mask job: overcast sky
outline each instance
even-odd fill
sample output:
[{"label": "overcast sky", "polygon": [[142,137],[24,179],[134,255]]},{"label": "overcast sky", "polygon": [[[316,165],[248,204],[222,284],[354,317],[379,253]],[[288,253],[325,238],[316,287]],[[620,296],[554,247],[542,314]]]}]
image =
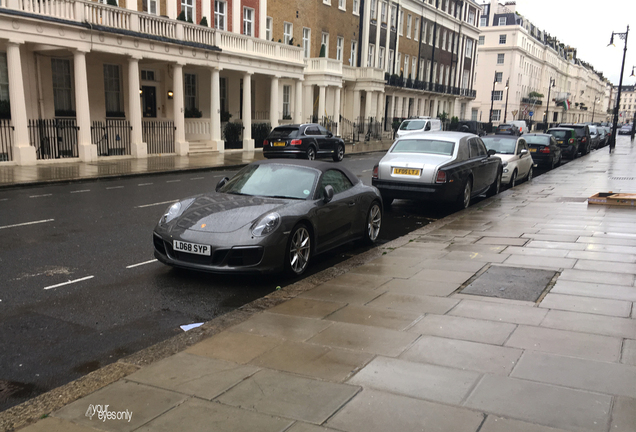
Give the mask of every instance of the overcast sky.
[{"label": "overcast sky", "polygon": [[[623,85],[635,85],[636,77],[630,77],[633,66],[636,66],[636,0],[604,0],[600,1],[582,0],[516,0],[517,11],[542,30],[546,31],[566,45],[577,48],[577,57],[591,64],[616,86],[619,82],[624,42],[617,37],[613,38],[615,46],[608,46],[612,32],[626,33],[627,25],[630,25],[623,81]],[[503,4],[507,0],[498,0]]]}]

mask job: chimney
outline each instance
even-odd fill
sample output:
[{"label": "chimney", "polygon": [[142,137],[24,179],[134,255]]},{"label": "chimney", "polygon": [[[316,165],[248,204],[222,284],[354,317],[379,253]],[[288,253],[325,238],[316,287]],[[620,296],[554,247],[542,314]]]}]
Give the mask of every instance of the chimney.
[{"label": "chimney", "polygon": [[516,11],[516,1],[507,1],[504,6],[505,6],[506,9],[508,9],[509,13],[515,13]]}]

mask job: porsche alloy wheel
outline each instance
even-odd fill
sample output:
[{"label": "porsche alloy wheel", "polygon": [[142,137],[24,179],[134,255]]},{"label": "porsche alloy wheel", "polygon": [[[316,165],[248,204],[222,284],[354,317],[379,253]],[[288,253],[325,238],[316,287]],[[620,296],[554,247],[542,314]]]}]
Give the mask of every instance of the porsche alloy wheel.
[{"label": "porsche alloy wheel", "polygon": [[311,240],[309,232],[304,225],[300,225],[295,228],[290,237],[286,263],[290,273],[297,276],[302,274],[306,269],[309,262],[311,251]]},{"label": "porsche alloy wheel", "polygon": [[382,213],[379,204],[375,201],[371,206],[368,212],[367,219],[367,224],[365,238],[366,242],[370,244],[374,243],[377,239],[379,235],[381,227],[382,217]]}]

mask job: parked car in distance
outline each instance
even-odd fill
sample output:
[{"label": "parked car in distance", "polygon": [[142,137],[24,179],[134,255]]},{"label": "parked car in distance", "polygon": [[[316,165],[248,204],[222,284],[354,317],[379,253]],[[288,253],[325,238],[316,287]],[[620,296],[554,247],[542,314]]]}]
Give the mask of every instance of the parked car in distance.
[{"label": "parked car in distance", "polygon": [[414,133],[427,132],[433,132],[442,130],[442,124],[440,119],[428,117],[414,117],[416,118],[405,119],[400,125],[398,129],[396,135],[396,139],[406,135]]},{"label": "parked car in distance", "polygon": [[524,135],[527,144],[533,160],[537,165],[541,165],[552,169],[561,164],[562,156],[562,152],[553,135],[549,134],[533,133]]},{"label": "parked car in distance", "polygon": [[594,125],[588,125],[590,132],[591,148],[594,149],[601,147],[601,136],[596,126]]},{"label": "parked car in distance", "polygon": [[546,133],[551,135],[555,138],[557,145],[562,150],[562,155],[567,157],[571,159],[575,159],[578,155],[578,143],[575,130],[571,128],[564,128],[558,127],[556,128],[551,128],[546,131]]},{"label": "parked car in distance", "polygon": [[271,131],[263,143],[263,154],[265,158],[281,158],[285,157],[298,158],[303,158],[311,160],[322,157],[332,157],[334,161],[340,161],[344,158],[345,150],[344,142],[340,137],[336,137],[321,125],[313,123],[303,124],[282,125],[275,128]]},{"label": "parked car in distance", "polygon": [[501,135],[505,134],[510,135],[520,135],[520,131],[518,126],[513,125],[511,124],[505,123],[497,126],[495,130],[495,134]]},{"label": "parked car in distance", "polygon": [[504,135],[488,135],[481,138],[489,151],[495,151],[496,156],[500,157],[503,163],[502,179],[502,183],[513,187],[518,183],[519,179],[525,179],[529,181],[532,179],[534,162],[531,156],[525,139],[516,136]]},{"label": "parked car in distance", "polygon": [[481,122],[469,120],[460,120],[458,123],[457,131],[462,132],[468,133],[472,133],[479,136],[486,135],[485,124]]},{"label": "parked car in distance", "polygon": [[493,195],[498,193],[501,185],[502,161],[494,155],[495,151],[488,151],[481,138],[476,135],[458,132],[434,132],[409,135],[397,139],[385,155],[374,168],[371,183],[380,190],[385,205],[389,205],[395,199],[430,200],[453,203],[459,208],[468,208],[473,197],[485,193]]},{"label": "parked car in distance", "polygon": [[518,127],[520,134],[524,134],[528,132],[528,128],[525,120],[515,120],[510,122],[511,125]]},{"label": "parked car in distance", "polygon": [[599,147],[603,147],[607,145],[609,141],[610,131],[609,133],[609,128],[604,126],[597,126],[597,130],[599,131],[600,138]]},{"label": "parked car in distance", "polygon": [[622,125],[618,130],[617,133],[623,135],[627,135],[631,134],[632,129],[632,125],[630,124],[624,124],[626,125]]},{"label": "parked car in distance", "polygon": [[382,218],[382,199],[377,189],[363,184],[355,175],[340,165],[313,161],[262,160],[246,166],[230,179],[224,178],[217,185],[216,190],[181,200],[169,207],[156,226],[153,234],[154,256],[163,263],[175,267],[219,273],[263,273],[284,270],[293,277],[303,273],[314,256],[353,240],[362,239],[368,243],[376,242],[380,231]]},{"label": "parked car in distance", "polygon": [[562,123],[564,124],[559,124],[559,128],[563,127],[568,128],[574,129],[576,134],[578,147],[578,151],[583,155],[588,154],[591,150],[591,140],[589,126],[584,124],[576,124]]}]

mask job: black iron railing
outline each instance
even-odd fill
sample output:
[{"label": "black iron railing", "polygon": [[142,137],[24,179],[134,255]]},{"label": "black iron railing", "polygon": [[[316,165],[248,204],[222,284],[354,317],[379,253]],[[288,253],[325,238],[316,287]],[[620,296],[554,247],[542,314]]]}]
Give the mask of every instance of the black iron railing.
[{"label": "black iron railing", "polygon": [[335,136],[339,135],[338,134],[338,122],[333,119],[333,116],[324,116],[320,119],[319,124],[326,128],[329,131]]},{"label": "black iron railing", "polygon": [[356,123],[341,116],[340,117],[340,135],[345,142],[350,143],[354,143],[360,141],[360,134]]},{"label": "black iron railing", "polygon": [[77,135],[78,127],[75,119],[33,119],[28,121],[29,134],[30,144],[36,148],[36,155],[37,159],[47,159],[70,158],[79,156],[78,149]]},{"label": "black iron railing", "polygon": [[97,145],[97,150],[98,156],[131,155],[131,126],[129,121],[125,120],[117,120],[107,119],[105,122],[101,121],[93,121],[91,129],[91,133],[92,143]]},{"label": "black iron railing", "polygon": [[165,121],[153,121],[143,121],[142,126],[142,133],[143,141],[147,143],[147,154],[175,153],[175,129],[174,122],[169,120]]},{"label": "black iron railing", "polygon": [[13,160],[12,154],[13,136],[13,132],[14,128],[11,124],[11,120],[7,119],[2,119],[0,122],[0,162]]}]

